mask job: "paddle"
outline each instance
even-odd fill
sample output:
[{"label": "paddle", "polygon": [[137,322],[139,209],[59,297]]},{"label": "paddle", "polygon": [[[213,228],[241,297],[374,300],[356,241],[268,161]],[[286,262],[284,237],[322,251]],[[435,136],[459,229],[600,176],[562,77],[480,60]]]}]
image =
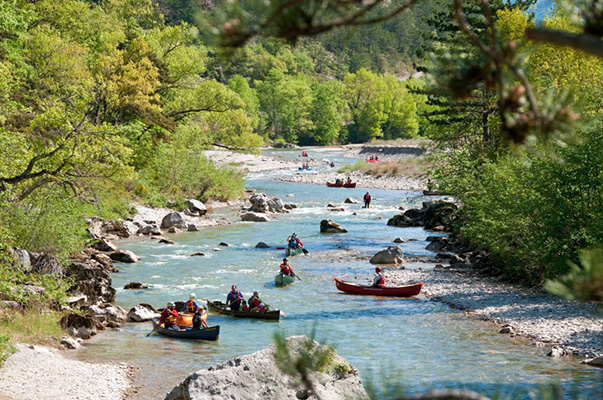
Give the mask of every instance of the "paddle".
[{"label": "paddle", "polygon": [[146,337],[147,337],[154,333],[158,325],[159,324],[155,325],[154,324],[153,330],[146,335]]},{"label": "paddle", "polygon": [[302,250],[305,255],[309,254],[309,251],[304,248],[302,248]]},{"label": "paddle", "polygon": [[[231,305],[237,303],[238,303],[242,300],[241,298],[237,298],[236,300],[229,304]],[[225,306],[224,308],[217,313],[217,315],[221,314],[224,310],[225,311],[228,306]],[[231,309],[232,311],[232,308]]]},{"label": "paddle", "polygon": [[284,247],[276,247],[276,250],[283,250],[286,248]]},{"label": "paddle", "polygon": [[[284,317],[287,317],[287,315],[284,311],[280,310],[279,309],[280,314]],[[266,307],[274,309],[272,306],[264,302],[264,303]]]}]

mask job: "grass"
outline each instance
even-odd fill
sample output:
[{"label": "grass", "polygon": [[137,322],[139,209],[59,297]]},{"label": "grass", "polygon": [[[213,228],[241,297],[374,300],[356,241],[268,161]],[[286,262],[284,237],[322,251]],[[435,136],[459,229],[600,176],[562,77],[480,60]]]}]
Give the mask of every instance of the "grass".
[{"label": "grass", "polygon": [[0,366],[15,350],[13,343],[26,343],[39,345],[58,346],[61,337],[65,335],[58,322],[63,314],[53,311],[45,311],[29,310],[24,313],[22,313],[6,309],[0,312],[0,330],[2,333],[0,336]]},{"label": "grass", "polygon": [[361,171],[366,174],[374,176],[378,178],[384,176],[404,176],[416,178],[422,178],[429,175],[429,170],[432,169],[433,165],[431,161],[424,157],[409,157],[395,161],[383,161],[376,163],[369,163],[364,160],[358,160],[355,164],[342,167],[337,171],[341,173],[356,171]]}]

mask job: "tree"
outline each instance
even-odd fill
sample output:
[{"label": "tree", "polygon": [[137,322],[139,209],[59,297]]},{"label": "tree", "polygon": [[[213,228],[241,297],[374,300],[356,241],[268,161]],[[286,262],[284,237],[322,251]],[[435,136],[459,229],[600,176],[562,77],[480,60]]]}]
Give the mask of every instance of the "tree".
[{"label": "tree", "polygon": [[313,131],[311,136],[307,142],[312,144],[327,145],[333,144],[338,138],[343,129],[343,116],[345,104],[343,100],[343,85],[337,81],[333,81],[320,84],[314,84],[312,92],[312,102],[310,108],[310,119],[313,123]]}]

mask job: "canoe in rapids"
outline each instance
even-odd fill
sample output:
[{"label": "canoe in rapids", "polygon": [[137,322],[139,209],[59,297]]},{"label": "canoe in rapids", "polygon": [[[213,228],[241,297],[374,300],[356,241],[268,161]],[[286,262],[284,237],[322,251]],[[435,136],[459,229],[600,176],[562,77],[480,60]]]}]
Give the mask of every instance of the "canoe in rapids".
[{"label": "canoe in rapids", "polygon": [[199,330],[187,330],[175,331],[167,329],[158,324],[158,320],[154,319],[152,320],[154,331],[164,336],[181,339],[202,340],[217,341],[219,337],[220,326],[214,326]]},{"label": "canoe in rapids", "polygon": [[279,274],[275,276],[275,285],[278,286],[284,286],[293,283],[295,280],[295,276],[284,275],[279,273]]},{"label": "canoe in rapids", "polygon": [[357,283],[342,280],[336,277],[332,278],[336,283],[337,289],[344,292],[354,294],[383,296],[406,297],[415,296],[419,294],[424,284],[421,282],[416,284],[382,288],[377,288],[369,286],[364,286]]},{"label": "canoe in rapids", "polygon": [[287,248],[285,253],[286,255],[286,257],[290,257],[298,255],[303,253],[303,248]]},{"label": "canoe in rapids", "polygon": [[207,301],[208,308],[210,311],[219,313],[220,315],[224,315],[241,318],[263,319],[266,320],[280,320],[280,310],[276,309],[272,309],[268,311],[264,312],[259,312],[241,311],[225,309],[226,305],[220,301],[211,301]]}]

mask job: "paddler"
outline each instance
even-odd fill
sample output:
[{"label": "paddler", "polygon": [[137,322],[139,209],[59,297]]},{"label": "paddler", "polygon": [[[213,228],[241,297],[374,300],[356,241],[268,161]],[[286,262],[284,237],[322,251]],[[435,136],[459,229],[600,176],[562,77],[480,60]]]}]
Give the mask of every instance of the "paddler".
[{"label": "paddler", "polygon": [[293,276],[295,276],[295,273],[292,268],[287,259],[288,258],[284,258],[283,261],[283,262],[280,266],[280,273],[284,275]]},{"label": "paddler", "polygon": [[259,293],[256,291],[254,291],[252,296],[248,299],[247,303],[249,307],[249,311],[257,311],[257,310],[262,302],[262,301],[259,297]]},{"label": "paddler", "polygon": [[180,329],[176,323],[176,319],[178,318],[178,313],[175,309],[175,304],[172,302],[168,302],[166,307],[161,314],[159,322],[159,325],[163,325],[166,329],[177,331],[180,331]]},{"label": "paddler", "polygon": [[226,307],[230,307],[231,311],[232,310],[238,311],[241,305],[241,301],[243,300],[243,296],[239,290],[238,292],[236,285],[232,285],[231,290],[228,294],[227,297],[226,303]]},{"label": "paddler", "polygon": [[372,287],[379,288],[385,288],[385,277],[381,274],[382,270],[378,265],[375,269],[375,275],[373,279]]},{"label": "paddler", "polygon": [[208,325],[206,321],[208,316],[207,312],[203,306],[199,306],[196,310],[192,320],[192,330],[199,330],[201,329],[208,328]]},{"label": "paddler", "polygon": [[191,293],[189,297],[189,299],[185,304],[182,310],[182,312],[193,314],[197,311],[199,307],[197,302],[196,301],[196,297],[195,293]]}]

